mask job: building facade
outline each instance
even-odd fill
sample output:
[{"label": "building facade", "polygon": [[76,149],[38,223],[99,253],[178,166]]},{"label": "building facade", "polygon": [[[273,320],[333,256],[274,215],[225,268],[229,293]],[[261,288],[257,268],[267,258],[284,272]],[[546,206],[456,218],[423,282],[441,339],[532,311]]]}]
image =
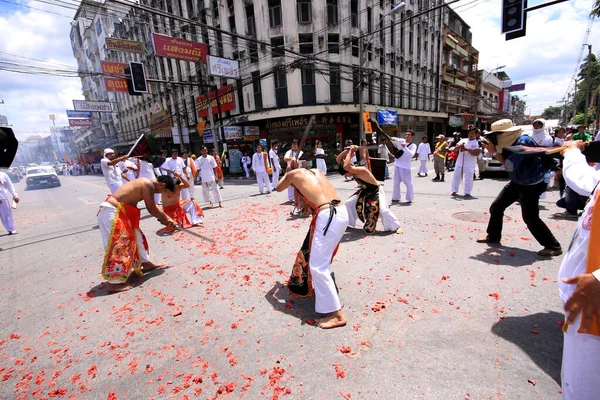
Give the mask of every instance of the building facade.
[{"label": "building facade", "polygon": [[[102,71],[101,61],[117,63],[143,61],[150,84],[150,94],[134,96],[107,88],[101,77],[82,78],[85,98],[107,100],[116,105],[117,114],[100,115],[100,125],[89,130],[94,136],[99,127],[105,138],[115,137],[119,145],[125,146],[143,133],[154,133],[163,146],[171,143],[196,149],[199,145],[213,140],[208,132],[200,132],[208,113],[213,114],[218,138],[227,142],[229,149],[244,149],[244,144],[255,144],[256,139],[279,139],[285,143],[301,136],[311,116],[315,116],[310,133],[310,140],[323,140],[332,148],[348,138],[358,140],[360,89],[366,110],[374,116],[380,108],[398,112],[398,123],[389,127],[392,134],[410,128],[420,136],[445,132],[449,100],[442,84],[442,75],[453,76],[452,88],[470,93],[475,81],[472,73],[478,54],[470,45],[470,37],[459,46],[460,66],[455,72],[442,65],[442,59],[448,64],[450,57],[445,44],[450,32],[447,6],[429,11],[439,5],[438,1],[408,0],[400,12],[390,13],[394,4],[388,0],[255,0],[140,0],[139,4],[126,8],[108,0],[100,6],[87,0],[82,4],[76,16],[77,33],[73,51],[82,66],[92,71]],[[210,55],[237,61],[239,65],[239,79],[208,76],[205,62],[158,55],[153,42],[154,33],[175,40],[206,44]],[[217,107],[202,107],[206,94],[217,87],[230,99],[228,105],[220,113]],[[141,43],[140,51],[107,48],[106,37]],[[449,107],[454,112],[463,111],[462,100],[458,108]],[[362,44],[364,60],[361,66],[359,51]],[[114,9],[113,17],[106,17]]]}]

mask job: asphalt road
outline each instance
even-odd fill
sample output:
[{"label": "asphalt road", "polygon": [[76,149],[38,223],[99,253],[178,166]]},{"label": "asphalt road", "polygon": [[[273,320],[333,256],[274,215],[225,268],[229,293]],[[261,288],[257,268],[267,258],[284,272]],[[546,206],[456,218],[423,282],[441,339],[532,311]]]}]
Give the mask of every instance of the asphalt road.
[{"label": "asphalt road", "polygon": [[[15,213],[18,236],[0,236],[0,398],[150,399],[172,398],[389,399],[560,399],[561,327],[562,313],[555,280],[562,257],[541,260],[536,253],[541,248],[524,226],[518,205],[508,209],[502,247],[492,248],[474,242],[485,233],[488,207],[505,182],[497,179],[476,180],[472,200],[450,197],[451,172],[442,184],[415,177],[416,200],[412,205],[392,205],[405,230],[404,234],[377,233],[368,237],[359,229],[348,229],[333,265],[349,325],[328,332],[314,327],[314,300],[293,300],[283,287],[310,220],[290,217],[285,192],[259,196],[255,181],[228,180],[223,191],[225,209],[205,209],[205,226],[194,229],[201,237],[179,232],[170,237],[157,235],[161,225],[144,211],[142,227],[148,237],[152,261],[168,263],[170,267],[145,275],[131,291],[107,296],[100,273],[103,252],[95,214],[107,191],[102,176],[62,177],[62,188],[23,191],[23,183],[17,184],[22,201]],[[540,212],[566,250],[576,222],[550,219],[558,192],[550,192]],[[353,193],[355,184],[330,175],[342,199]],[[391,181],[385,181],[387,196],[391,199]]]}]

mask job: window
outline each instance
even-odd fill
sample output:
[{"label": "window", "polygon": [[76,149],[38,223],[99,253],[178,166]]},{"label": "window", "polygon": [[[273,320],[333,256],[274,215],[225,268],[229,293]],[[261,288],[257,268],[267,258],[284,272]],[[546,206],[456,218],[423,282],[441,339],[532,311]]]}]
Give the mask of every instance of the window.
[{"label": "window", "polygon": [[393,22],[391,25],[390,23],[390,36],[391,46],[394,46],[395,44],[395,26]]},{"label": "window", "polygon": [[383,49],[379,49],[378,51],[378,55],[380,60],[380,69],[381,71],[385,70],[385,60],[384,53]]},{"label": "window", "polygon": [[262,91],[260,74],[257,70],[256,72],[252,72],[251,77],[252,75],[252,81],[254,96],[255,110],[258,110],[263,108],[262,97]]},{"label": "window", "polygon": [[287,79],[287,74],[285,69],[281,68],[275,70],[274,75],[275,90],[276,100],[276,105],[280,108],[288,106]]},{"label": "window", "polygon": [[336,0],[327,0],[327,22],[328,26],[334,26],[338,24],[338,1]]},{"label": "window", "polygon": [[383,73],[381,73],[380,78],[380,104],[383,105],[387,105],[386,102],[387,98],[386,97],[387,81]]},{"label": "window", "polygon": [[372,9],[371,7],[367,7],[367,31],[370,33],[372,30]]},{"label": "window", "polygon": [[330,103],[341,103],[341,85],[340,66],[336,64],[330,64],[329,71]]},{"label": "window", "polygon": [[359,24],[358,23],[358,0],[351,0],[351,26],[354,28],[358,28]]},{"label": "window", "polygon": [[300,34],[299,37],[299,49],[300,53],[305,54],[312,54],[313,52],[313,35],[311,34]]},{"label": "window", "polygon": [[272,57],[283,57],[285,56],[284,45],[284,38],[282,37],[277,37],[275,38],[271,38],[272,52]]},{"label": "window", "polygon": [[396,78],[393,76],[391,77],[390,78],[390,97],[389,104],[391,107],[395,107],[396,106],[395,87],[395,82]]},{"label": "window", "polygon": [[[381,29],[379,32],[379,39],[382,46],[385,46],[385,29]],[[383,15],[380,15],[378,20],[383,22]],[[383,28],[384,26],[384,24],[383,23],[379,25],[378,28]]]},{"label": "window", "polygon": [[311,0],[298,0],[297,6],[298,22],[301,23],[311,23],[312,21],[312,7]]},{"label": "window", "polygon": [[360,71],[358,68],[354,68],[353,71],[352,86],[353,84],[353,102],[355,103],[359,103],[361,81],[360,74],[361,76]]},{"label": "window", "polygon": [[248,42],[250,61],[251,63],[255,63],[258,62],[258,47],[257,43],[253,42]]},{"label": "window", "polygon": [[486,91],[484,91],[483,94],[484,96],[488,96],[488,92]]},{"label": "window", "polygon": [[370,63],[371,62],[373,57],[372,50],[372,45],[370,42],[366,47],[367,59]]},{"label": "window", "polygon": [[303,98],[303,104],[307,105],[316,103],[315,75],[314,69],[312,65],[307,65],[301,69],[301,78]]},{"label": "window", "polygon": [[339,34],[328,33],[328,49],[329,53],[333,53],[338,54],[340,46],[339,39],[340,38]]},{"label": "window", "polygon": [[270,27],[273,28],[278,27],[282,25],[281,2],[281,0],[269,0],[268,4],[269,6],[269,13]]},{"label": "window", "polygon": [[390,66],[392,74],[396,73],[395,72],[396,66],[396,57],[395,53],[391,53],[389,54],[390,60]]},{"label": "window", "polygon": [[253,4],[249,4],[251,5],[246,6],[245,11],[246,11],[247,29],[247,35],[250,36],[256,36],[255,20],[254,15],[254,9]]},{"label": "window", "polygon": [[352,55],[356,57],[360,56],[359,55],[359,39],[354,37],[352,39]]}]

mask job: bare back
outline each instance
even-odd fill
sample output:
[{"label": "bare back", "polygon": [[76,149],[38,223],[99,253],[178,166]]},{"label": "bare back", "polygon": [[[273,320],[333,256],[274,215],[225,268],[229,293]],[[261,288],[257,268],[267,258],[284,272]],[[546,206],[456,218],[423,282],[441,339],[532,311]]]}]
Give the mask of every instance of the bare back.
[{"label": "bare back", "polygon": [[329,202],[333,200],[340,200],[340,199],[334,188],[322,172],[316,169],[309,170],[305,169],[297,169],[288,173],[281,183],[283,184],[280,189],[280,185],[277,186],[277,190],[281,191],[292,185],[297,188],[304,197],[310,202],[318,206]]},{"label": "bare back", "polygon": [[155,191],[154,184],[150,179],[144,178],[140,178],[126,183],[116,190],[109,202],[115,206],[118,201],[136,207],[139,201],[144,201],[148,209],[156,207],[153,196]]},{"label": "bare back", "polygon": [[170,190],[166,190],[162,193],[161,194],[162,204],[163,208],[177,204],[179,204],[180,200],[180,195],[181,185],[176,185],[174,190],[172,193]]}]

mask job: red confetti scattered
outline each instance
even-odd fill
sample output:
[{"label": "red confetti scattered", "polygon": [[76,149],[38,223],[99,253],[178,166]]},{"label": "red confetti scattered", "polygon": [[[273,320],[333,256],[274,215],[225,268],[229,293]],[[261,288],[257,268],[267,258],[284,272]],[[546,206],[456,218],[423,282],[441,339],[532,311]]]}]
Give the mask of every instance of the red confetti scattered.
[{"label": "red confetti scattered", "polygon": [[349,393],[342,392],[338,392],[345,400],[349,400],[351,398],[351,394]]},{"label": "red confetti scattered", "polygon": [[93,378],[97,377],[96,376],[97,368],[95,365],[93,365],[87,370],[87,374]]},{"label": "red confetti scattered", "polygon": [[536,386],[537,383],[536,380],[530,379],[528,379],[528,382],[532,384],[534,386]]},{"label": "red confetti scattered", "polygon": [[21,335],[17,334],[15,334],[11,333],[9,337],[11,338],[9,339],[17,339],[21,338]]},{"label": "red confetti scattered", "polygon": [[114,392],[110,392],[109,394],[108,392],[107,400],[118,400],[117,396]]},{"label": "red confetti scattered", "polygon": [[48,394],[49,397],[57,397],[64,396],[69,391],[65,388],[57,388],[57,389],[50,391]]},{"label": "red confetti scattered", "polygon": [[516,253],[515,255],[515,252],[509,252],[509,256],[511,257],[515,257]]},{"label": "red confetti scattered", "polygon": [[499,296],[500,297],[498,293],[496,292],[492,293],[491,293],[487,296],[492,297],[496,300],[499,300]]},{"label": "red confetti scattered", "polygon": [[531,330],[531,333],[535,334],[539,334],[539,331],[537,330]]},{"label": "red confetti scattered", "polygon": [[337,378],[345,378],[346,376],[346,370],[341,368],[339,363],[334,363],[336,364],[332,364],[335,366],[335,370]]},{"label": "red confetti scattered", "polygon": [[342,346],[338,349],[344,354],[352,353],[351,352],[351,347],[347,346]]},{"label": "red confetti scattered", "polygon": [[371,307],[371,310],[375,312],[379,312],[380,311],[386,307],[385,303],[382,301],[377,301],[376,304]]}]

